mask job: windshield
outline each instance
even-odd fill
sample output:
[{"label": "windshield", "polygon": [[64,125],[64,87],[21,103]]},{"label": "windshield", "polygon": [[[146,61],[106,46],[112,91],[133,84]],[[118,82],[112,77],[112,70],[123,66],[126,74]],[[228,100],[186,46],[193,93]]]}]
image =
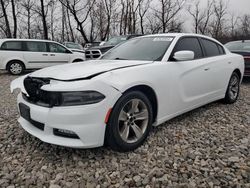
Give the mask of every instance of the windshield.
[{"label": "windshield", "polygon": [[121,36],[117,37],[114,37],[107,41],[104,45],[105,46],[109,46],[110,45],[114,46],[118,44],[127,40],[127,37],[125,36]]},{"label": "windshield", "polygon": [[136,38],[126,41],[128,42],[123,43],[115,48],[112,49],[105,54],[101,59],[114,60],[132,60],[153,61],[161,61],[171,43],[173,39],[173,37],[145,37],[141,38]]},{"label": "windshield", "polygon": [[67,47],[71,49],[77,49],[81,50],[82,48],[80,44],[72,43],[65,43],[66,47]]}]

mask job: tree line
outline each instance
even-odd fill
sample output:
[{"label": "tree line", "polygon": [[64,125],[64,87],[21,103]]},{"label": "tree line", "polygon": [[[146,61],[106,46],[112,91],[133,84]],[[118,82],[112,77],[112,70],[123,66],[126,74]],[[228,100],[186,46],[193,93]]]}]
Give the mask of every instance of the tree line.
[{"label": "tree line", "polygon": [[202,6],[199,0],[190,0],[188,1],[182,0],[91,0],[0,0],[0,38],[26,38],[49,39],[61,42],[66,41],[76,41],[82,43],[86,43],[94,41],[104,41],[115,35],[138,34],[167,33],[165,32],[181,32],[185,31],[184,24],[187,20],[191,25],[192,32],[209,35],[222,41],[241,39],[246,39],[250,37],[250,15],[238,15],[228,10],[228,1],[222,0],[208,0],[207,6]]}]

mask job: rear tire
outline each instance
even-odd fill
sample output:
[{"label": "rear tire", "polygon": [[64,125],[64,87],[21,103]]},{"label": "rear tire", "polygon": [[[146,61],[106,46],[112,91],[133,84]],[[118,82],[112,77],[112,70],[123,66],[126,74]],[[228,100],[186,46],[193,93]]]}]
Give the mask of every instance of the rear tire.
[{"label": "rear tire", "polygon": [[228,104],[232,104],[236,102],[239,96],[240,88],[240,79],[239,75],[235,72],[234,71],[230,79],[227,90],[225,95],[224,102],[224,103]]},{"label": "rear tire", "polygon": [[22,72],[23,74],[23,72],[25,68],[22,62],[18,61],[12,61],[10,62],[9,62],[7,66],[7,70],[10,74],[15,75],[20,75]]},{"label": "rear tire", "polygon": [[107,127],[105,138],[105,144],[109,145],[113,150],[120,151],[124,152],[133,150],[139,147],[146,139],[151,129],[152,125],[153,115],[152,106],[149,100],[142,92],[136,91],[131,91],[133,92],[126,93],[120,98],[114,107],[111,114]]}]

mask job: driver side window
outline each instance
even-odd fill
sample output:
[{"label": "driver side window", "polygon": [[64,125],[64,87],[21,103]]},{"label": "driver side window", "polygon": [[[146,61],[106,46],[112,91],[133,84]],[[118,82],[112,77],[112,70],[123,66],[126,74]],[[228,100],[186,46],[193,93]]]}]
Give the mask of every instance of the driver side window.
[{"label": "driver side window", "polygon": [[200,44],[197,38],[193,37],[184,37],[186,38],[181,38],[177,43],[170,57],[170,61],[175,61],[174,57],[173,59],[175,53],[179,51],[190,51],[194,52],[194,59],[198,59],[203,58],[203,52]]},{"label": "driver side window", "polygon": [[67,51],[67,49],[58,44],[54,43],[49,43],[49,48],[50,52],[55,53],[66,53]]}]

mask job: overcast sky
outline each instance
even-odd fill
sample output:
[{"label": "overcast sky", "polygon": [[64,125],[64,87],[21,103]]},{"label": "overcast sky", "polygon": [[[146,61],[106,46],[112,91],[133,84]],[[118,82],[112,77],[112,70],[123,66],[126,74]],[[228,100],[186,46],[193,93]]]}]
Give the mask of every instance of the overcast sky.
[{"label": "overcast sky", "polygon": [[[235,13],[235,15],[237,15],[250,14],[250,0],[224,0],[226,4],[228,1],[228,9],[229,13]],[[184,25],[184,27],[187,32],[191,32],[190,28],[190,24],[193,24],[188,21],[186,21]],[[205,7],[207,5],[207,1],[209,0],[200,0],[201,4],[201,5]],[[195,0],[186,0],[186,6],[187,6]],[[184,14],[186,14],[185,12]]]},{"label": "overcast sky", "polygon": [[[229,2],[228,6],[229,10],[234,12],[237,13],[249,13],[250,15],[250,0],[229,0]],[[201,0],[202,4],[206,4],[207,2],[207,0]],[[226,2],[228,2],[228,0],[223,0]]]}]

